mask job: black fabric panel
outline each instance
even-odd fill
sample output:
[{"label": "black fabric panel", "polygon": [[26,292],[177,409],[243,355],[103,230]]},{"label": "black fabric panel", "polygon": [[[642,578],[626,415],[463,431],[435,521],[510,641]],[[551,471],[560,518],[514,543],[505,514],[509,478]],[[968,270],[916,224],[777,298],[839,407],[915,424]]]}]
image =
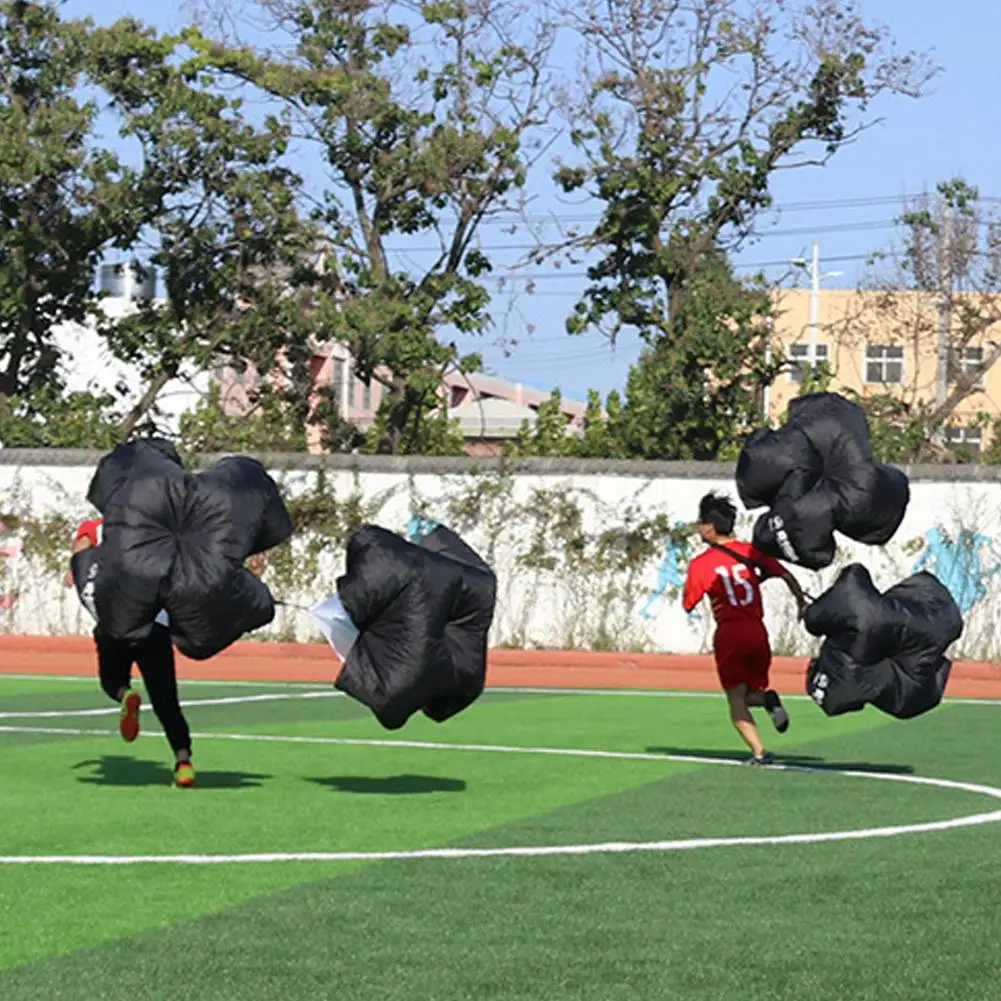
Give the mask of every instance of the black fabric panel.
[{"label": "black fabric panel", "polygon": [[736,475],[738,493],[746,509],[769,508],[755,523],[753,541],[763,552],[816,571],[830,565],[836,556],[835,531],[866,545],[883,545],[893,537],[903,521],[910,499],[909,482],[903,470],[874,462],[867,417],[862,407],[834,393],[817,393],[797,398],[790,403],[788,421],[777,430],[759,429],[747,437],[738,460]]},{"label": "black fabric panel", "polygon": [[212,587],[206,587],[194,576],[187,590],[177,588],[170,591],[166,602],[172,639],[179,650],[193,660],[205,660],[219,653],[245,634],[270,624],[275,616],[275,602],[268,587],[250,571],[240,568],[227,578],[214,577]]},{"label": "black fabric panel", "polygon": [[172,443],[163,439],[150,438],[124,443],[100,459],[88,490],[87,499],[95,508],[103,513],[112,496],[128,479],[145,475],[158,476],[165,462],[182,469],[181,459]]},{"label": "black fabric panel", "polygon": [[386,729],[401,728],[414,713],[421,710],[439,723],[472,704],[484,688],[486,669],[487,635],[494,611],[495,581],[492,571],[473,550],[448,528],[438,527],[418,546],[383,528],[367,524],[349,540],[345,573],[337,582],[338,594],[359,632],[335,685],[370,708]]},{"label": "black fabric panel", "polygon": [[488,636],[493,618],[496,600],[496,578],[489,566],[457,535],[445,526],[439,526],[421,540],[421,547],[442,554],[462,564],[461,585],[449,615],[445,636],[454,669],[452,687],[446,695],[429,701],[422,707],[426,715],[436,722],[443,722],[472,704],[484,691],[488,651]]},{"label": "black fabric panel", "polygon": [[189,477],[178,463],[157,444],[138,441],[117,448],[100,462],[88,495],[100,497],[103,519],[102,556],[95,583],[94,595],[98,621],[109,635],[123,642],[136,644],[148,637],[155,616],[163,606],[164,585],[173,567]]},{"label": "black fabric panel", "polygon": [[201,660],[220,652],[245,633],[272,622],[276,605],[266,585],[243,568],[246,558],[289,539],[294,525],[274,482],[259,462],[247,457],[226,457],[207,470],[196,474],[185,472],[171,444],[155,440],[140,440],[120,446],[100,461],[87,495],[104,516],[102,555],[94,582],[94,605],[101,628],[118,641],[135,644],[147,637],[160,608],[166,608],[174,641],[187,656]]},{"label": "black fabric panel", "polygon": [[233,536],[238,543],[234,551],[250,555],[267,551],[287,541],[293,532],[292,520],[281,498],[277,485],[259,461],[245,456],[230,456],[222,459],[209,469],[195,476],[201,497],[211,496],[217,499],[217,504],[226,506]]},{"label": "black fabric panel", "polygon": [[941,702],[952,666],[944,653],[962,634],[963,622],[960,610],[945,586],[928,571],[915,574],[881,594],[865,568],[855,563],[845,568],[832,586],[805,610],[804,623],[810,634],[826,637],[820,651],[808,670],[807,692],[828,715],[855,710],[868,703],[897,719],[911,719],[931,710]]}]

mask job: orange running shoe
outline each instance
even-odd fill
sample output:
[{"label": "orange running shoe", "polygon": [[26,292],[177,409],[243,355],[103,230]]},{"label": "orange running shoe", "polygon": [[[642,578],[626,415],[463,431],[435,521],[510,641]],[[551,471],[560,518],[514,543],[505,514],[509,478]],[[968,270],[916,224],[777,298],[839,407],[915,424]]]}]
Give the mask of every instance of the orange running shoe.
[{"label": "orange running shoe", "polygon": [[178,762],[175,767],[174,778],[175,785],[180,788],[189,788],[195,785],[196,779],[196,774],[193,765],[189,760],[185,762]]},{"label": "orange running shoe", "polygon": [[120,734],[123,740],[130,743],[136,740],[140,731],[139,715],[142,700],[140,694],[134,691],[129,691],[122,703],[119,726]]}]

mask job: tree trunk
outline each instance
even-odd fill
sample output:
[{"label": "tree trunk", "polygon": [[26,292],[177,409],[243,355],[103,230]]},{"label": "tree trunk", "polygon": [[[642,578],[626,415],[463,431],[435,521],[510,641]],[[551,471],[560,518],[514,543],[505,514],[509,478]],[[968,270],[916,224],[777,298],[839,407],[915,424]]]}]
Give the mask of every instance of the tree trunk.
[{"label": "tree trunk", "polygon": [[161,371],[152,379],[141,397],[131,409],[119,426],[119,435],[122,441],[127,440],[139,422],[153,407],[160,392],[175,374],[168,371]]}]

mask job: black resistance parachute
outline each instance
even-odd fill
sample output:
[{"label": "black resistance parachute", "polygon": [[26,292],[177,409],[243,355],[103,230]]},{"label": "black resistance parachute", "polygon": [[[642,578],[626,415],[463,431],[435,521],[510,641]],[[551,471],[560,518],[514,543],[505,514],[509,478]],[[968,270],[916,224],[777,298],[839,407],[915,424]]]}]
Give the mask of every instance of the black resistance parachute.
[{"label": "black resistance parachute", "polygon": [[454,531],[439,525],[417,545],[379,526],[365,525],[348,542],[345,574],[338,579],[336,600],[349,616],[354,628],[336,686],[368,707],[385,729],[399,729],[418,710],[437,722],[443,722],[474,703],[485,687],[488,635],[493,618],[496,598],[496,578],[490,567]]},{"label": "black resistance parachute", "polygon": [[862,544],[884,545],[893,537],[905,515],[910,496],[908,477],[899,468],[874,462],[867,417],[862,407],[834,393],[817,393],[794,399],[790,404],[788,422],[776,430],[758,429],[747,438],[737,462],[736,486],[746,509],[769,508],[756,522],[752,541],[763,552],[809,569],[819,570],[832,564],[836,551],[835,530]]},{"label": "black resistance parachute", "polygon": [[200,661],[219,653],[242,635],[267,624],[274,619],[275,602],[267,586],[243,566],[248,556],[266,551],[290,538],[293,525],[276,484],[257,460],[241,456],[224,457],[208,470],[193,474],[184,470],[180,457],[169,442],[151,438],[123,444],[101,459],[88,491],[88,499],[104,517],[103,537],[97,569],[93,573],[93,605],[102,628],[112,637],[134,645],[147,637],[160,610],[166,611],[174,644],[187,656]]},{"label": "black resistance parachute", "polygon": [[803,621],[810,634],[826,637],[818,656],[809,663],[806,691],[829,717],[857,711],[869,704],[898,719],[914,718],[936,707],[942,699],[952,666],[944,651],[963,634],[963,619],[959,608],[944,585],[929,572],[919,572],[880,594],[866,569],[857,563],[843,569],[833,585],[806,609]]}]

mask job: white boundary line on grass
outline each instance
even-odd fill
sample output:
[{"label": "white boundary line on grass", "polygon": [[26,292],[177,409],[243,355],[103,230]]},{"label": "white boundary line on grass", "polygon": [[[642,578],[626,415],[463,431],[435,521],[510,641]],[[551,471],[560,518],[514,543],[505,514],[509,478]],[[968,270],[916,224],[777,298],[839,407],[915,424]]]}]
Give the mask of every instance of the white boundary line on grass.
[{"label": "white boundary line on grass", "polygon": [[[199,686],[277,689],[306,689],[311,690],[331,687],[332,682],[307,682],[196,678],[181,678],[178,684]],[[97,685],[96,669],[93,675],[65,675],[42,673],[18,673],[0,672],[0,684],[4,680],[58,682],[70,684],[78,684]]]},{"label": "white boundary line on grass", "polygon": [[[502,694],[506,693],[584,696],[623,696],[651,698],[721,699],[723,694],[718,691],[707,691],[664,689],[595,688],[577,687],[571,688],[536,686],[498,686],[487,686],[484,694]],[[182,687],[190,685],[218,687],[281,689],[294,689],[310,691],[329,691],[333,683],[313,682],[256,681],[197,679],[185,678],[178,681]],[[41,681],[96,685],[96,678],[83,676],[39,674],[0,673],[0,685],[4,679],[23,681]],[[946,697],[941,705],[957,704],[962,705],[1001,706],[1001,699]],[[811,698],[804,694],[782,694],[783,701],[812,702]],[[331,697],[345,697],[345,693],[335,690],[329,693]]]},{"label": "white boundary line on grass", "polygon": [[[664,852],[720,847],[773,846],[792,844],[813,844],[885,838],[979,826],[1001,821],[1001,809],[942,821],[840,831],[766,836],[705,838],[660,841],[483,848],[446,848],[382,851],[288,852],[232,854],[116,855],[0,855],[0,865],[62,864],[71,865],[188,864],[241,864],[287,862],[325,862],[563,856]],[[385,747],[434,750],[461,750],[482,753],[538,754],[576,757],[679,762],[695,764],[740,765],[740,761],[708,757],[568,748],[557,748],[394,740],[378,740],[249,734],[202,733],[192,735],[198,739]],[[1001,789],[992,786],[927,777],[846,769],[816,768],[793,765],[773,765],[766,768],[775,771],[819,772],[961,791],[1001,800]],[[37,732],[76,735],[103,734],[94,730],[0,726],[0,732]],[[158,733],[146,733],[151,737],[163,737]]]},{"label": "white boundary line on grass", "polygon": [[[256,695],[232,696],[182,701],[182,707],[186,709],[204,706],[235,705],[251,703],[343,697],[344,693],[337,691],[307,691],[291,693],[272,693]],[[11,711],[0,712],[0,719],[54,719],[76,717],[94,717],[120,714],[119,706],[110,706],[81,710]]]}]

